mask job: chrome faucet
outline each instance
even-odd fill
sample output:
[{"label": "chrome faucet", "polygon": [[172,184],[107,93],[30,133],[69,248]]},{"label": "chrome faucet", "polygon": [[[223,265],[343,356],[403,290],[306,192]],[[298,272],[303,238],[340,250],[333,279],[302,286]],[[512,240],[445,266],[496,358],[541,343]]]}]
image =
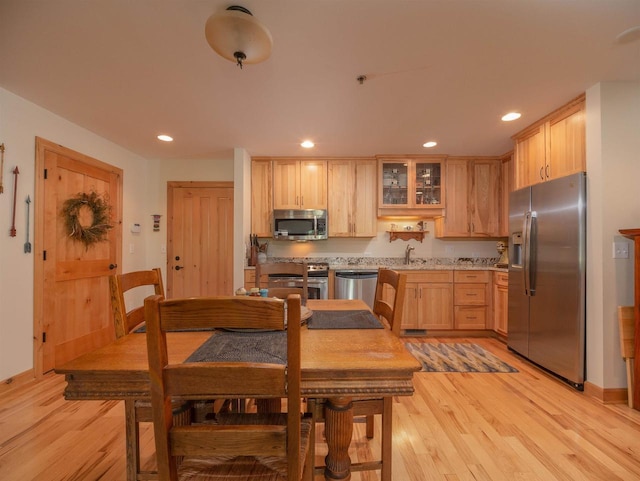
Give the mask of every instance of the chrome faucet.
[{"label": "chrome faucet", "polygon": [[410,263],[411,258],[410,260],[411,253],[415,248],[409,245],[407,245],[405,252],[405,265],[411,264]]}]

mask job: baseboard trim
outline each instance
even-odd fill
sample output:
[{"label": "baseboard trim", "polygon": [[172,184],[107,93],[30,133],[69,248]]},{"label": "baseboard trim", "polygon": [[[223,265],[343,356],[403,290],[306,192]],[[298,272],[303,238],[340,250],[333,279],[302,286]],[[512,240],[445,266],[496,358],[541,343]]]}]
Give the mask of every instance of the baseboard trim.
[{"label": "baseboard trim", "polygon": [[6,392],[36,381],[35,375],[33,369],[24,372],[3,380],[0,386],[0,393]]},{"label": "baseboard trim", "polygon": [[605,404],[626,404],[628,399],[627,396],[627,388],[614,388],[606,389],[586,381],[584,384],[584,394]]}]

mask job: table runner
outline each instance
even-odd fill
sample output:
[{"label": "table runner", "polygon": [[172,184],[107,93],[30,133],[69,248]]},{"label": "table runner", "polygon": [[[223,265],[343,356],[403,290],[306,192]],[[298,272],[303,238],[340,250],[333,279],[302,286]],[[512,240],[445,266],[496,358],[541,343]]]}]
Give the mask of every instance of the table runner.
[{"label": "table runner", "polygon": [[309,329],[379,329],[384,327],[379,319],[375,317],[371,311],[367,310],[315,310],[307,323]]}]

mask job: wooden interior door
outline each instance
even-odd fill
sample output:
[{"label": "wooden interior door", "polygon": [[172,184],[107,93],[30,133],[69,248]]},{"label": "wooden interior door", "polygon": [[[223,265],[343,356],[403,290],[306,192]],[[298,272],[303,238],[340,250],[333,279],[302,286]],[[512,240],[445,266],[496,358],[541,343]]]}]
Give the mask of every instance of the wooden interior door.
[{"label": "wooden interior door", "polygon": [[167,288],[166,293],[168,298],[199,296],[233,295],[233,182],[168,182],[168,243]]},{"label": "wooden interior door", "polygon": [[[80,355],[107,344],[115,337],[110,305],[108,276],[116,271],[121,258],[122,170],[51,142],[37,138],[36,155],[35,237],[34,320],[34,365],[37,376]],[[99,194],[111,207],[111,227],[105,240],[87,245],[70,236],[64,220],[63,203],[79,194],[91,192]],[[90,209],[82,207],[78,216],[81,225],[90,227],[93,217]]]}]

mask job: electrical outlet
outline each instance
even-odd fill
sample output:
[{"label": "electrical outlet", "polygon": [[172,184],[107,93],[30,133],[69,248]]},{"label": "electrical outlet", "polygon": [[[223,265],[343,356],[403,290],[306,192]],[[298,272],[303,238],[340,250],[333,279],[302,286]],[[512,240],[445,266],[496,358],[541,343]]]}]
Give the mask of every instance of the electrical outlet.
[{"label": "electrical outlet", "polygon": [[161,247],[161,253],[166,253],[166,245],[162,244]]},{"label": "electrical outlet", "polygon": [[626,242],[614,242],[613,245],[613,258],[629,258],[629,254],[628,243]]},{"label": "electrical outlet", "polygon": [[445,245],[444,250],[445,255],[452,256],[454,253],[454,246],[452,245]]},{"label": "electrical outlet", "polygon": [[132,254],[134,253],[135,249],[135,244],[131,243],[129,246],[129,253]]}]

